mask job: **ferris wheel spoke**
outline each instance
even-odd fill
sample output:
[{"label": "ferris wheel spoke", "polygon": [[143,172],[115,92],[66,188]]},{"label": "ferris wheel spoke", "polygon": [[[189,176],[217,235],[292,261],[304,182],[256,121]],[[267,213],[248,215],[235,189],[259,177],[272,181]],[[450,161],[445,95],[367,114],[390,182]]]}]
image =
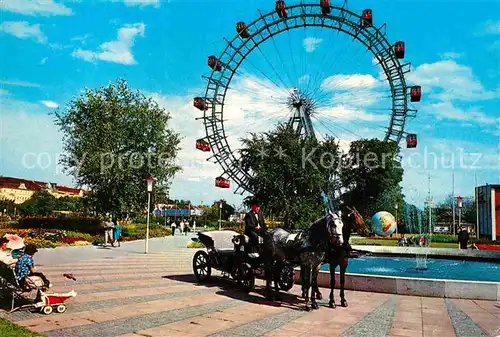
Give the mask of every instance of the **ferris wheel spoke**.
[{"label": "ferris wheel spoke", "polygon": [[[274,80],[269,76],[262,70],[254,64],[251,60],[247,59],[245,63],[248,63],[264,77],[268,80],[273,84],[274,84],[274,88],[269,85],[266,85],[267,88],[272,90],[276,90],[280,92],[284,95],[288,95],[289,93],[287,89],[280,84]],[[249,71],[246,75],[246,73],[243,69],[239,69],[235,72],[240,76],[249,77]],[[244,67],[239,67],[242,68]]]}]

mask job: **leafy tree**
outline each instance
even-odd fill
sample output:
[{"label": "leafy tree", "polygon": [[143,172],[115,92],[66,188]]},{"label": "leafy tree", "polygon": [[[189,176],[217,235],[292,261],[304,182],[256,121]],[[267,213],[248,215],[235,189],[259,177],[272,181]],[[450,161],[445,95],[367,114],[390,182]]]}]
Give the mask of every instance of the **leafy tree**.
[{"label": "leafy tree", "polygon": [[361,139],[351,143],[349,151],[342,157],[342,169],[340,174],[343,185],[349,187],[350,192],[345,195],[344,200],[347,203],[356,207],[360,213],[366,216],[370,216],[382,208],[389,210],[393,213],[395,203],[402,204],[403,196],[399,185],[402,180],[403,170],[400,163],[396,158],[399,148],[394,142],[387,142],[377,139]]},{"label": "leafy tree", "polygon": [[321,216],[324,212],[321,196],[321,191],[326,191],[328,179],[335,173],[340,158],[338,145],[332,138],[321,143],[314,139],[297,137],[294,131],[281,123],[276,129],[260,135],[252,134],[246,139],[242,139],[243,145],[240,162],[243,168],[252,173],[253,178],[249,183],[251,188],[255,191],[254,195],[245,198],[245,204],[250,205],[255,202],[260,203],[263,209],[267,214],[271,213],[275,216],[283,218],[285,228],[308,226],[315,219]]},{"label": "leafy tree", "polygon": [[220,215],[222,219],[223,220],[228,220],[230,216],[231,215],[235,212],[235,208],[224,200],[222,200],[222,210],[220,210],[220,200],[218,200],[213,202],[213,203],[210,207],[206,206],[203,207],[204,215],[208,220],[213,220],[211,221],[219,220]]},{"label": "leafy tree", "polygon": [[145,178],[152,176],[156,179],[156,189],[168,190],[170,180],[181,168],[174,164],[180,141],[178,134],[168,128],[169,114],[151,99],[138,92],[132,91],[124,80],[119,81],[97,90],[86,89],[82,95],[69,103],[65,111],[58,110],[54,113],[56,124],[63,133],[65,155],[60,161],[66,172],[72,175],[79,186],[85,186],[90,189],[89,197],[96,212],[101,214],[109,212],[117,214],[144,210],[147,205],[147,195]]},{"label": "leafy tree", "polygon": [[24,216],[34,216],[32,215],[46,216],[52,213],[56,208],[57,203],[57,199],[45,189],[43,189],[33,193],[30,199],[29,199],[20,205],[20,214]]},{"label": "leafy tree", "polygon": [[0,212],[3,213],[4,211],[5,210],[7,214],[12,214],[14,213],[14,209],[18,208],[17,207],[14,201],[9,199],[0,199]]}]

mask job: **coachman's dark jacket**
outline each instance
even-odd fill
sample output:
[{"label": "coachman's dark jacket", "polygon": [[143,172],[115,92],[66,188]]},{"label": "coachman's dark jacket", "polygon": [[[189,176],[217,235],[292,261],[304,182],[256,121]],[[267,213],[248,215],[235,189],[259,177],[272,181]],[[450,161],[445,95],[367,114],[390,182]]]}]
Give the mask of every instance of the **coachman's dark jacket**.
[{"label": "coachman's dark jacket", "polygon": [[[262,235],[261,233],[263,233],[267,231],[267,226],[265,225],[263,213],[259,212],[256,217],[255,213],[252,212],[254,211],[250,211],[248,212],[247,212],[244,219],[245,223],[245,234],[247,235],[251,232]],[[258,223],[260,226],[260,230],[261,231],[257,230],[257,227]],[[258,220],[257,222],[257,218],[258,216]]]}]

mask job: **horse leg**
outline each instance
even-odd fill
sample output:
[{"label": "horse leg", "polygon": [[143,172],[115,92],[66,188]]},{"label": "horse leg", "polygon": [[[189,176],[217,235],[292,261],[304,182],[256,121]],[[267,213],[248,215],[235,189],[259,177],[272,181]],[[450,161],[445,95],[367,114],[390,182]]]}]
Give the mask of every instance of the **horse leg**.
[{"label": "horse leg", "polygon": [[273,298],[271,288],[271,284],[273,276],[273,272],[272,263],[268,260],[266,258],[265,267],[265,271],[266,287],[265,294],[266,298],[272,300]]},{"label": "horse leg", "polygon": [[282,261],[278,261],[280,262],[277,262],[273,269],[273,276],[274,288],[274,292],[273,296],[275,300],[280,300],[279,277],[280,279],[281,273],[281,271],[284,266],[284,262]]},{"label": "horse leg", "polygon": [[305,307],[306,311],[310,311],[311,309],[309,306],[309,291],[311,284],[311,270],[309,266],[304,266],[304,272],[305,270],[304,277],[304,282],[303,293],[302,293],[305,300]]},{"label": "horse leg", "polygon": [[305,299],[308,295],[308,285],[307,281],[309,276],[310,270],[306,265],[301,265],[301,282],[302,298],[304,298]]},{"label": "horse leg", "polygon": [[336,263],[335,263],[332,261],[331,260],[329,264],[330,274],[330,287],[331,291],[330,292],[330,296],[329,307],[332,308],[336,308],[336,306],[334,298],[335,278],[335,273]]},{"label": "horse leg", "polygon": [[312,285],[311,304],[311,308],[314,310],[319,309],[319,307],[316,301],[316,291],[314,290],[318,289],[318,284],[317,280],[319,272],[320,266],[320,264],[311,269],[312,271]]},{"label": "horse leg", "polygon": [[346,307],[348,306],[347,302],[345,298],[344,290],[345,280],[345,273],[347,268],[348,262],[347,258],[346,258],[341,262],[343,262],[340,266],[340,289],[341,305],[342,307]]}]

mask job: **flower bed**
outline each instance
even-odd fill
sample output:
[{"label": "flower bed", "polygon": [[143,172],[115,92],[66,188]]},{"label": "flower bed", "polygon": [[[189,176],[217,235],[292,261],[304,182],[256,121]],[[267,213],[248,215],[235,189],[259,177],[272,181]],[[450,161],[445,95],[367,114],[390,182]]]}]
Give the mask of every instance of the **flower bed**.
[{"label": "flower bed", "polygon": [[[74,246],[93,245],[100,245],[104,244],[104,231],[100,234],[93,234],[55,229],[38,229],[1,228],[0,231],[0,236],[7,234],[16,234],[23,238],[25,245],[29,243],[34,244],[39,248],[54,248],[60,246],[70,245]],[[126,224],[122,226],[122,241],[133,241],[145,238],[146,226],[141,224]],[[171,230],[157,225],[150,225],[149,238],[171,236]]]},{"label": "flower bed", "polygon": [[476,244],[476,247],[480,250],[498,251],[500,251],[500,245],[492,244]]}]

